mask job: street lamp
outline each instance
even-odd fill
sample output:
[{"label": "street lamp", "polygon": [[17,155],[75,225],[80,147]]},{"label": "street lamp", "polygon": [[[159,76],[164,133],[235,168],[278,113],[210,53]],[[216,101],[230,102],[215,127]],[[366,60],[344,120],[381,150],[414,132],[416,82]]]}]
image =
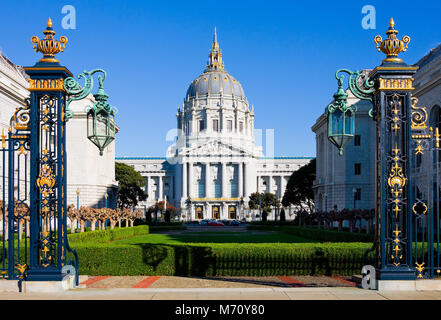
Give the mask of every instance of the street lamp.
[{"label": "street lamp", "polygon": [[99,84],[98,92],[94,94],[95,102],[92,108],[89,109],[87,113],[87,127],[88,139],[98,147],[100,151],[100,155],[103,155],[103,151],[115,138],[115,119],[114,121],[115,110],[107,101],[108,97],[103,88],[103,82],[106,77],[106,73],[102,70],[104,76],[98,76]]}]

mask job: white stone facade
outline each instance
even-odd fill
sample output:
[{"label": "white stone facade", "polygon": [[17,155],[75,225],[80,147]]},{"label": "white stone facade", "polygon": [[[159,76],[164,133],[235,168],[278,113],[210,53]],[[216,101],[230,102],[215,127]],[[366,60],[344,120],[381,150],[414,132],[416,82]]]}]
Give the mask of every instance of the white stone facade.
[{"label": "white stone facade", "polygon": [[[216,33],[206,70],[191,83],[182,106],[178,108],[177,117],[178,136],[176,144],[169,148],[166,158],[117,158],[116,161],[131,165],[146,178],[148,198],[140,207],[148,207],[164,199],[181,209],[184,220],[219,219],[237,219],[243,217],[250,194],[257,192],[271,192],[282,198],[289,178],[293,172],[310,161],[310,157],[263,158],[262,147],[256,146],[254,138],[254,108],[250,107],[240,83],[225,70],[217,40]],[[191,198],[191,207],[187,202]]]}]

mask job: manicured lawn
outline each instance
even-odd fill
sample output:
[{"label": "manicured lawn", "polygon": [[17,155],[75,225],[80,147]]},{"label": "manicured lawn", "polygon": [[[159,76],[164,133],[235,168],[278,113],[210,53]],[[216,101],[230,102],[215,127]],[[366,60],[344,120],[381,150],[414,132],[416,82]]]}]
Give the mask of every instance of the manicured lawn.
[{"label": "manicured lawn", "polygon": [[318,241],[302,238],[295,235],[279,233],[275,232],[271,233],[258,233],[249,231],[247,232],[236,232],[232,233],[222,232],[185,232],[178,234],[149,234],[112,242],[113,245],[124,244],[140,244],[144,243],[149,244],[181,244],[185,245],[196,244],[213,244],[220,243],[224,244],[229,243],[259,243],[263,244],[288,243],[314,243]]}]

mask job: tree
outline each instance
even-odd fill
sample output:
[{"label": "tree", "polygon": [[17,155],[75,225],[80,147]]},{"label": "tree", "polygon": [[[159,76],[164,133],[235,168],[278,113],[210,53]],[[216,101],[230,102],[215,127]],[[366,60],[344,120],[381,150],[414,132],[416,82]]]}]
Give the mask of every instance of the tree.
[{"label": "tree", "polygon": [[312,213],[314,206],[314,195],[312,187],[316,176],[316,159],[313,159],[306,165],[302,167],[293,173],[290,178],[287,185],[285,193],[283,197],[282,204],[286,207],[292,205],[296,206],[300,208],[300,210],[305,210]]},{"label": "tree", "polygon": [[257,193],[257,192],[250,195],[249,203],[249,208],[255,210],[259,208],[259,198],[261,199],[260,202],[262,213],[262,220],[265,221],[264,218],[265,216],[265,220],[269,212],[271,212],[272,207],[279,207],[280,205],[280,200],[272,193]]},{"label": "tree", "polygon": [[125,164],[116,162],[115,165],[115,178],[119,183],[120,189],[118,193],[118,199],[117,203],[119,208],[135,208],[139,201],[143,201],[146,200],[147,196],[143,189],[145,186],[145,180],[140,173],[135,170],[130,166]]},{"label": "tree", "polygon": [[286,216],[284,208],[281,209],[280,218],[280,222],[285,222],[286,220]]}]

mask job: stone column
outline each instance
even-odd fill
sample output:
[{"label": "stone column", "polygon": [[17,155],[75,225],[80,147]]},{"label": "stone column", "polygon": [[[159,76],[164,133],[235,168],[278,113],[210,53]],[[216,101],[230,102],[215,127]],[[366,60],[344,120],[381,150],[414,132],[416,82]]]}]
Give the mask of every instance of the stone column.
[{"label": "stone column", "polygon": [[194,194],[193,193],[193,164],[194,163],[190,162],[188,164],[188,180],[187,178],[188,184],[188,197],[193,198]]},{"label": "stone column", "polygon": [[209,162],[205,164],[205,196],[206,198],[210,198],[211,197],[210,186],[211,179],[210,174],[210,164]]},{"label": "stone column", "polygon": [[239,198],[243,196],[243,187],[244,183],[243,178],[244,178],[243,173],[243,163],[239,162],[238,165],[238,196]]},{"label": "stone column", "polygon": [[286,188],[286,178],[283,176],[281,176],[281,196],[280,198],[282,199],[284,195]]},{"label": "stone column", "polygon": [[187,163],[182,163],[182,196],[185,200],[188,196],[187,189]]},{"label": "stone column", "polygon": [[226,164],[224,161],[222,164],[222,198],[226,198],[228,197],[227,192],[227,188],[226,171]]},{"label": "stone column", "polygon": [[158,177],[159,181],[159,200],[163,200],[163,177],[161,176]]},{"label": "stone column", "polygon": [[268,178],[268,187],[269,193],[272,193],[273,191],[273,178],[274,177],[270,176]]}]

